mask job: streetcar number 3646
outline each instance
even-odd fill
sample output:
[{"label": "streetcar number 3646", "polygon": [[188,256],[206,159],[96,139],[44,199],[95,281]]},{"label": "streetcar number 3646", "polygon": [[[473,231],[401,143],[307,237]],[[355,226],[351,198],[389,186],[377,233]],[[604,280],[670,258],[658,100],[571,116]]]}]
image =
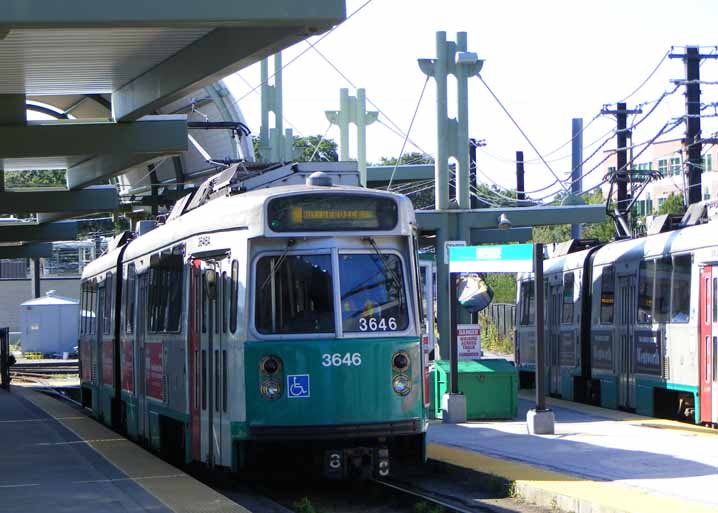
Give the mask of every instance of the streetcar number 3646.
[{"label": "streetcar number 3646", "polygon": [[327,353],[322,355],[322,366],[327,367],[335,366],[337,367],[345,365],[346,366],[360,366],[362,362],[362,358],[360,353],[337,353],[329,354]]}]

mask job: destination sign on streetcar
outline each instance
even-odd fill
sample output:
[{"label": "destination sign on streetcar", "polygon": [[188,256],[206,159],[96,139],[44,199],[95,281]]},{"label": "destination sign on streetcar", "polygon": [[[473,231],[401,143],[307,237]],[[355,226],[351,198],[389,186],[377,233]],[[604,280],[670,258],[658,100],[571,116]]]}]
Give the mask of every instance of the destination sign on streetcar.
[{"label": "destination sign on streetcar", "polygon": [[397,203],[391,198],[363,195],[335,194],[306,194],[308,195],[282,197],[271,200],[268,206],[269,227],[275,232],[320,231],[389,230],[394,228],[398,221]]}]

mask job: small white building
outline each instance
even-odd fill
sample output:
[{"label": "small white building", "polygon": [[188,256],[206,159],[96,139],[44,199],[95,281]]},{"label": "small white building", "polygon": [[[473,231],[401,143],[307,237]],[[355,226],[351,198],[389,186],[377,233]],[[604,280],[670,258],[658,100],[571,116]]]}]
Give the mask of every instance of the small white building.
[{"label": "small white building", "polygon": [[55,290],[47,292],[46,296],[26,301],[20,305],[21,333],[22,348],[24,353],[35,352],[46,354],[55,353],[72,352],[74,347],[78,345],[80,306],[78,300],[55,295]]}]

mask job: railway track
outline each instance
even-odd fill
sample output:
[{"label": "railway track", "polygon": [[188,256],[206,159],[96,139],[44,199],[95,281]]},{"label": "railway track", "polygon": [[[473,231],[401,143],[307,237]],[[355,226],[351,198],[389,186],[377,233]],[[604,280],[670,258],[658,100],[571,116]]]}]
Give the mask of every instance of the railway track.
[{"label": "railway track", "polygon": [[424,501],[433,506],[433,511],[439,510],[445,513],[467,513],[490,512],[496,511],[492,508],[482,507],[481,505],[469,506],[461,503],[461,499],[456,497],[447,497],[421,489],[413,487],[406,483],[402,483],[390,480],[382,479],[380,480],[373,480],[373,483],[391,490],[395,492],[419,501]]},{"label": "railway track", "polygon": [[75,375],[79,374],[79,364],[76,362],[59,361],[57,362],[46,362],[30,363],[24,362],[14,364],[10,369],[11,376],[17,378],[23,377],[34,378],[49,378],[60,375]]}]

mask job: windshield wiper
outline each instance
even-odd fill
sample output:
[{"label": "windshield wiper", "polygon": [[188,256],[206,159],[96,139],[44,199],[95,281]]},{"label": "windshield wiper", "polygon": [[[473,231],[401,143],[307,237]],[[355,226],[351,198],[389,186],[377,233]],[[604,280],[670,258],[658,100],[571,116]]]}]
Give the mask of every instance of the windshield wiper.
[{"label": "windshield wiper", "polygon": [[293,239],[289,239],[286,247],[273,267],[265,280],[262,284],[260,288],[262,290],[271,282],[275,275],[277,271],[283,263],[290,249],[294,245],[296,241]]},{"label": "windshield wiper", "polygon": [[372,248],[382,261],[385,269],[390,273],[393,283],[397,287],[398,291],[402,291],[402,286],[401,282],[394,271],[389,265],[384,255],[377,248],[375,240],[371,237],[363,237],[362,240],[368,242]]}]

